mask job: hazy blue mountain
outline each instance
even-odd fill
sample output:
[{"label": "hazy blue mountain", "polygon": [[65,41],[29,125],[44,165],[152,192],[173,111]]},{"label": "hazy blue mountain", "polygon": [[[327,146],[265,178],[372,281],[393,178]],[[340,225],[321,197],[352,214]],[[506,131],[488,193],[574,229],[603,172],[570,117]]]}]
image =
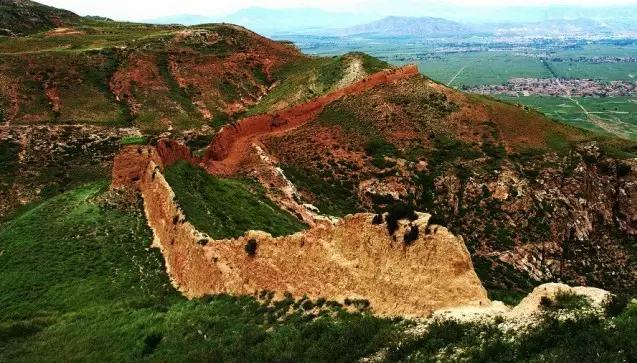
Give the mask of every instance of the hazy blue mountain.
[{"label": "hazy blue mountain", "polygon": [[[367,35],[432,37],[461,36],[477,32],[504,35],[555,36],[564,33],[576,35],[583,34],[608,34],[614,31],[637,31],[637,26],[634,20],[637,16],[637,6],[585,7],[562,6],[506,7],[460,7],[452,5],[436,4],[431,6],[409,9],[409,16],[389,16],[381,19],[373,10],[366,10],[356,13],[334,12],[313,8],[273,8],[250,7],[225,16],[219,16],[182,14],[146,20],[147,23],[196,25],[202,23],[221,22],[237,24],[262,34],[272,36],[290,34],[335,35],[344,36],[363,34]],[[395,9],[397,13],[404,13],[405,9]]]},{"label": "hazy blue mountain", "polygon": [[403,17],[391,16],[375,21],[344,29],[338,30],[337,33],[344,35],[356,35],[360,34],[390,36],[426,36],[430,37],[456,35],[466,34],[472,31],[470,28],[459,23],[440,18],[426,17]]}]

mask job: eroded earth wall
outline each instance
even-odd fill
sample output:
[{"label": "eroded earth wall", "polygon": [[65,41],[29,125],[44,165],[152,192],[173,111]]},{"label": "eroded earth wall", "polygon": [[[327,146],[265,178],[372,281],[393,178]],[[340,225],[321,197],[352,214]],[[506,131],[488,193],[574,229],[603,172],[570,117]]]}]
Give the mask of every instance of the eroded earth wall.
[{"label": "eroded earth wall", "polygon": [[[194,158],[186,146],[167,140],[160,140],[157,146],[132,146],[123,149],[114,162],[113,183],[114,187],[135,186],[143,196],[146,215],[155,237],[154,245],[160,248],[165,258],[168,272],[174,285],[189,298],[220,293],[249,294],[268,289],[281,294],[288,292],[297,297],[324,298],[342,301],[347,298],[368,300],[375,312],[382,314],[419,316],[428,315],[437,309],[468,304],[482,305],[489,302],[485,291],[473,268],[470,256],[462,239],[453,235],[444,227],[429,224],[430,215],[420,213],[415,221],[399,221],[397,229],[391,233],[385,222],[376,220],[372,214],[358,214],[333,222],[325,220],[300,233],[276,238],[262,231],[248,231],[243,237],[217,241],[196,230],[176,203],[175,195],[162,174],[162,169],[180,159],[210,168],[216,162],[236,157],[243,152],[237,146],[249,147],[257,136],[288,130],[314,118],[325,105],[346,95],[367,90],[376,85],[419,74],[415,65],[399,69],[377,73],[357,83],[310,102],[290,108],[275,115],[259,115],[242,120],[239,124],[224,128],[210,146],[204,160]],[[409,230],[412,238],[405,242]]]},{"label": "eroded earth wall", "polygon": [[[275,238],[265,232],[251,231],[239,239],[214,240],[196,230],[189,222],[176,203],[174,194],[161,172],[161,157],[154,147],[132,147],[124,149],[115,163],[114,179],[121,180],[123,174],[141,191],[149,224],[154,232],[156,246],[160,248],[165,258],[168,272],[174,284],[185,296],[192,297],[220,293],[251,294],[265,289],[280,293],[289,292],[296,297],[324,298],[341,301],[347,298],[368,300],[375,312],[388,315],[424,316],[440,308],[469,304],[488,304],[486,292],[473,269],[471,259],[462,239],[451,234],[446,228],[429,224],[429,215],[420,214],[416,221],[401,221],[399,229],[391,236],[385,223],[372,224],[372,214],[359,214],[347,217],[335,223],[325,223],[293,235]],[[418,239],[407,243],[403,242],[404,231],[415,227],[419,230]],[[254,256],[247,253],[245,247],[250,240],[257,245]],[[130,165],[144,165],[141,176],[132,176],[131,172],[136,169]]]}]

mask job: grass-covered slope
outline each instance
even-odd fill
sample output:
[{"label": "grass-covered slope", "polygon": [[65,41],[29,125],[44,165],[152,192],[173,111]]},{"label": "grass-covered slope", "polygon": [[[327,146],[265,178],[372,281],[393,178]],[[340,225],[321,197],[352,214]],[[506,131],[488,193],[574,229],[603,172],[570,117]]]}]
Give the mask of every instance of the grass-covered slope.
[{"label": "grass-covered slope", "polygon": [[179,162],[165,169],[165,175],[188,219],[197,228],[214,238],[228,238],[242,236],[247,230],[260,230],[268,232],[275,236],[291,234],[304,229],[304,224],[287,212],[282,210],[267,198],[259,185],[246,179],[225,179],[212,176],[202,169],[191,165],[185,162]]},{"label": "grass-covered slope", "polygon": [[[188,301],[172,288],[162,266],[162,258],[158,250],[150,249],[151,235],[140,208],[128,205],[107,194],[105,182],[80,187],[49,200],[0,227],[0,359],[4,362],[64,361],[69,362],[112,362],[135,361],[173,362],[192,361],[264,361],[349,362],[372,353],[390,332],[389,321],[332,309],[337,318],[306,315],[300,302],[291,299],[262,304],[249,297],[239,298],[224,296]],[[305,308],[315,305],[305,301]]]},{"label": "grass-covered slope", "polygon": [[553,311],[561,307],[551,305],[551,312],[530,331],[506,331],[505,326],[494,323],[469,324],[453,322],[436,322],[424,333],[404,333],[413,322],[378,318],[368,313],[348,313],[334,303],[294,299],[273,300],[268,292],[259,293],[261,303],[252,297],[215,296],[189,301],[179,295],[171,286],[162,266],[160,252],[149,248],[151,237],[139,205],[132,205],[107,192],[105,181],[77,188],[48,200],[0,227],[0,362],[113,362],[136,361],[165,362],[353,362],[365,357],[379,357],[385,362],[425,361],[508,362],[531,361],[567,362],[634,361],[637,357],[637,310],[634,305],[624,310],[621,304],[611,311],[613,317],[603,318],[577,313],[573,319],[558,318]]},{"label": "grass-covered slope", "polygon": [[162,270],[161,256],[155,251],[147,250],[151,235],[141,214],[128,212],[107,205],[95,199],[106,191],[106,183],[97,183],[75,189],[45,202],[0,227],[0,259],[3,269],[0,280],[0,356],[3,361],[74,360],[86,359],[90,361],[127,359],[125,353],[141,342],[149,326],[153,324],[153,313],[167,302],[177,298]]},{"label": "grass-covered slope", "polygon": [[381,61],[366,54],[354,52],[340,56],[330,57],[319,57],[299,60],[288,64],[276,70],[272,75],[276,86],[257,104],[248,110],[249,115],[276,111],[289,106],[300,103],[347,85],[367,75],[375,73],[391,67],[388,63]]}]

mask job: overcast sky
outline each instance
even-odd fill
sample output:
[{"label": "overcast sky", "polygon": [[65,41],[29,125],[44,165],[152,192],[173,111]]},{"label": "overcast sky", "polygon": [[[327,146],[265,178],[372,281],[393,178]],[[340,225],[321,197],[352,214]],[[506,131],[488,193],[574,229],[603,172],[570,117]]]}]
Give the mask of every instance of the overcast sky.
[{"label": "overcast sky", "polygon": [[637,5],[637,0],[559,0],[555,1],[541,0],[446,0],[312,0],[172,0],[39,0],[39,2],[49,5],[70,10],[82,15],[97,15],[109,17],[118,20],[139,20],[179,14],[189,14],[209,16],[222,16],[247,7],[270,7],[275,8],[298,7],[309,7],[335,11],[373,11],[381,15],[409,15],[416,9],[422,9],[428,6],[440,7],[443,2],[452,6],[475,7],[478,2],[480,7],[491,6],[532,6],[561,4],[566,5],[594,6],[605,5]]}]

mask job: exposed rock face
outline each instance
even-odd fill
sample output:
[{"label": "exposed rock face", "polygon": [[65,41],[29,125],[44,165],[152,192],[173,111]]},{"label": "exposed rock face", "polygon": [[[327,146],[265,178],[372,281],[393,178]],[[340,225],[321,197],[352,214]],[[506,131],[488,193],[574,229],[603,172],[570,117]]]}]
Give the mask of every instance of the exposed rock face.
[{"label": "exposed rock face", "polygon": [[[599,288],[580,286],[572,287],[568,285],[560,283],[546,283],[536,287],[517,305],[511,308],[497,301],[489,305],[477,306],[461,306],[435,311],[433,315],[436,318],[440,318],[447,319],[451,318],[464,321],[479,321],[487,317],[493,317],[498,316],[507,320],[511,328],[518,328],[530,324],[542,318],[542,314],[547,307],[543,306],[542,301],[554,301],[559,294],[565,294],[583,297],[590,306],[592,310],[601,314],[603,310],[611,300],[612,294],[605,290]],[[574,313],[582,313],[580,310]]]},{"label": "exposed rock face", "polygon": [[106,128],[86,126],[0,126],[0,220],[21,206],[37,200],[42,197],[47,197],[81,184],[98,179],[107,178],[115,156],[120,149],[120,139],[125,136],[135,135],[137,131],[129,128]]},{"label": "exposed rock face", "polygon": [[[596,286],[613,291],[637,291],[637,263],[634,252],[637,241],[635,237],[635,202],[637,197],[636,180],[637,160],[619,160],[601,155],[595,144],[586,144],[568,156],[560,157],[549,154],[521,163],[502,163],[496,173],[475,173],[462,180],[453,175],[457,183],[450,183],[441,176],[434,180],[435,194],[431,211],[447,223],[450,229],[467,237],[468,243],[475,251],[476,255],[513,266],[536,281],[561,281],[569,283]],[[486,281],[487,284],[498,284],[498,281]]]},{"label": "exposed rock face", "polygon": [[[486,293],[473,269],[470,257],[462,239],[448,232],[446,228],[428,224],[429,215],[420,214],[419,219],[410,223],[402,222],[392,236],[384,223],[372,224],[373,214],[361,214],[350,216],[335,223],[323,223],[297,234],[276,238],[264,232],[250,231],[242,238],[215,241],[197,231],[188,221],[174,201],[174,194],[162,175],[159,154],[152,147],[128,147],[117,159],[113,172],[114,180],[127,180],[136,184],[143,196],[147,218],[155,236],[155,245],[160,247],[167,263],[167,269],[175,286],[188,297],[219,293],[249,294],[265,289],[282,293],[287,291],[296,296],[322,297],[338,300],[348,298],[369,300],[375,312],[390,315],[428,315],[435,309],[464,304],[488,304]],[[403,234],[415,227],[420,231],[414,240],[403,240]],[[256,252],[252,255],[246,252],[245,245],[256,242]],[[132,176],[142,169],[142,175]]]}]

